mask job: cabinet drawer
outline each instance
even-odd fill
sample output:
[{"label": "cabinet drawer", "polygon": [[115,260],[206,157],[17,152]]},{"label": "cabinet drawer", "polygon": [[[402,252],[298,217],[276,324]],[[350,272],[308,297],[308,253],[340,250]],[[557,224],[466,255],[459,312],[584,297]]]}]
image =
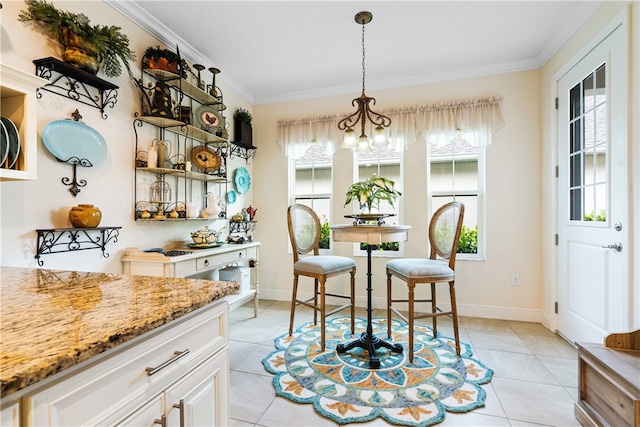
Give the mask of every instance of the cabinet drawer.
[{"label": "cabinet drawer", "polygon": [[233,251],[226,253],[213,255],[197,258],[196,263],[196,270],[200,271],[216,267],[230,263],[239,261],[243,260],[247,258],[247,249]]},{"label": "cabinet drawer", "polygon": [[[79,364],[77,369],[42,390],[26,397],[29,410],[29,425],[38,426],[56,425],[73,426],[77,425],[114,424],[122,419],[123,414],[127,414],[192,369],[206,358],[226,347],[228,340],[228,311],[226,303],[217,303],[198,310],[100,355],[99,359],[87,365]],[[152,374],[148,368],[156,368]]]}]

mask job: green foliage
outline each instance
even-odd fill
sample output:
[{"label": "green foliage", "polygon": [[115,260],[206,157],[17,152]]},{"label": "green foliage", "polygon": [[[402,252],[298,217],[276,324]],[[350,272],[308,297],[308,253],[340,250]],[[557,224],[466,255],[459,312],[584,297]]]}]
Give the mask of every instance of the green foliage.
[{"label": "green foliage", "polygon": [[60,10],[45,0],[25,0],[28,9],[19,12],[18,21],[32,25],[37,30],[63,44],[64,40],[63,28],[68,28],[92,44],[100,58],[105,76],[116,77],[122,73],[122,62],[131,77],[132,75],[128,61],[135,61],[135,53],[129,49],[129,38],[121,32],[121,27],[115,26],[92,26],[88,17],[81,13],[74,13]]},{"label": "green foliage", "polygon": [[[399,251],[399,242],[384,242],[379,245],[377,245],[377,249],[374,250],[383,251]],[[367,250],[367,244],[361,242],[360,245],[360,249],[363,250]]]},{"label": "green foliage", "polygon": [[458,245],[457,253],[478,253],[478,229],[477,225],[473,228],[463,225],[461,229],[460,237]]},{"label": "green foliage", "polygon": [[233,116],[234,122],[238,122],[250,124],[252,123],[252,116],[249,111],[243,108],[237,108]]},{"label": "green foliage", "polygon": [[[605,222],[606,220],[606,211],[602,208],[597,215],[595,217],[595,221],[598,222]],[[593,212],[589,212],[591,213],[585,213],[584,218],[585,221],[594,221],[594,217]]]},{"label": "green foliage", "polygon": [[383,200],[387,201],[393,208],[395,199],[402,194],[394,188],[394,181],[388,179],[383,177],[378,177],[375,174],[366,180],[355,183],[350,186],[346,194],[346,199],[344,206],[355,200],[361,205],[366,205],[370,213],[373,206]]},{"label": "green foliage", "polygon": [[321,222],[321,234],[319,242],[319,249],[330,249],[330,227],[327,218],[323,215]]},{"label": "green foliage", "polygon": [[185,60],[181,58],[180,54],[169,49],[162,48],[158,45],[154,46],[156,47],[150,46],[145,50],[143,57],[143,63],[147,64],[149,58],[153,58],[155,61],[161,58],[165,58],[168,62],[172,63],[174,62],[180,64],[180,68],[179,69],[183,78],[187,78],[187,71],[190,71],[190,68]]}]

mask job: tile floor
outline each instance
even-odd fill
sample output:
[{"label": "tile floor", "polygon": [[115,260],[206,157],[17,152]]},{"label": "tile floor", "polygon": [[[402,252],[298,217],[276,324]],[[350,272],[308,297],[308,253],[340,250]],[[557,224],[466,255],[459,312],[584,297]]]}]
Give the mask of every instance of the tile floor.
[{"label": "tile floor", "polygon": [[[461,317],[460,338],[473,347],[473,356],[495,371],[492,381],[483,386],[487,393],[486,406],[464,414],[447,413],[445,420],[438,426],[580,426],[574,415],[574,403],[577,396],[577,351],[564,340],[540,324],[524,322]],[[273,338],[288,332],[289,302],[261,300],[258,318],[253,318],[253,302],[230,312],[231,425],[236,427],[337,426],[334,422],[318,415],[310,404],[297,404],[276,395],[272,382],[273,375],[266,371],[260,361],[274,350]],[[296,313],[296,326],[312,320],[312,310],[302,306]],[[453,336],[450,319],[441,318],[439,329],[444,335]],[[383,419],[377,419],[371,422],[357,425],[370,426],[389,426]],[[373,317],[386,317],[385,310],[374,310]],[[358,309],[357,315],[366,319],[366,310]]]}]

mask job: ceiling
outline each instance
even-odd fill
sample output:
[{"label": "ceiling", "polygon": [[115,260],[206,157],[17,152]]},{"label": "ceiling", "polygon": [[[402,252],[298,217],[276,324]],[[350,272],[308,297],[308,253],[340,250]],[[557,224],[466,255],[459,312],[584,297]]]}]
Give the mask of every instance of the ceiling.
[{"label": "ceiling", "polygon": [[[600,1],[260,1],[128,1],[104,0],[169,46],[179,46],[182,55],[207,67],[215,66],[221,70],[217,83],[229,88],[253,105],[347,93],[359,94],[362,87],[362,27],[353,20],[357,12],[368,9],[373,15],[373,20],[365,26],[366,88],[370,90],[429,83],[446,80],[540,68],[591,14],[600,5]],[[211,75],[204,71],[207,80]]]}]

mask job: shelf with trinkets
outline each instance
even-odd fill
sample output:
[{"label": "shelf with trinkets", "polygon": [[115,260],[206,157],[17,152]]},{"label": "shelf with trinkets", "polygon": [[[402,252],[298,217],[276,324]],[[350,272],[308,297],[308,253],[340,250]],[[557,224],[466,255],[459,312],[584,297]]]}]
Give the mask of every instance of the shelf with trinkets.
[{"label": "shelf with trinkets", "polygon": [[[218,199],[214,215],[207,215],[207,193],[227,193],[227,160],[230,150],[225,124],[226,120],[222,114],[224,107],[221,96],[214,96],[218,91],[205,91],[200,86],[205,87],[199,77],[195,85],[188,80],[181,69],[178,73],[147,68],[143,59],[142,79],[137,83],[142,95],[142,114],[135,114],[134,129],[136,137],[136,160],[135,219],[142,221],[201,220],[226,219],[226,205],[222,197]],[[148,142],[137,132],[146,124],[153,126],[156,137]],[[148,200],[139,188],[148,186],[149,196]],[[158,186],[163,188],[162,193],[157,193]]]}]

